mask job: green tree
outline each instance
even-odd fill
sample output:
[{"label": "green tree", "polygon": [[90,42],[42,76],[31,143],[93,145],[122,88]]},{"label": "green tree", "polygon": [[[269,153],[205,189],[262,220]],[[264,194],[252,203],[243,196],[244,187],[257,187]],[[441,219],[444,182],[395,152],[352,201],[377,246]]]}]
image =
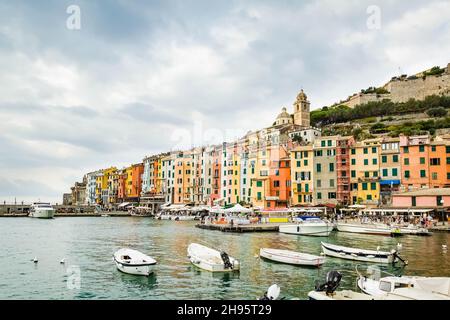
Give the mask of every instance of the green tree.
[{"label": "green tree", "polygon": [[426,111],[427,114],[431,117],[445,117],[447,114],[447,110],[445,108],[441,107],[434,107],[436,108],[431,108]]}]

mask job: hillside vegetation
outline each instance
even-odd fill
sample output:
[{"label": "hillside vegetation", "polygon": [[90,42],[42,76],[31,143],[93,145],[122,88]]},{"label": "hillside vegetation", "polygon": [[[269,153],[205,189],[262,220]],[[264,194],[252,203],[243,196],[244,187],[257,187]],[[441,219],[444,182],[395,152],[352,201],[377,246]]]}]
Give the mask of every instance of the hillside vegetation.
[{"label": "hillside vegetation", "polygon": [[407,135],[430,134],[434,135],[438,129],[443,129],[450,128],[450,118],[447,113],[450,108],[450,97],[446,96],[429,96],[422,101],[412,99],[403,103],[394,103],[389,100],[384,100],[380,102],[371,102],[363,105],[359,105],[352,109],[346,106],[325,107],[319,110],[315,110],[311,112],[311,120],[312,126],[322,127],[322,134],[326,136],[333,135],[352,135],[357,139],[363,139],[372,138],[381,135],[386,135],[394,137],[402,134]]}]

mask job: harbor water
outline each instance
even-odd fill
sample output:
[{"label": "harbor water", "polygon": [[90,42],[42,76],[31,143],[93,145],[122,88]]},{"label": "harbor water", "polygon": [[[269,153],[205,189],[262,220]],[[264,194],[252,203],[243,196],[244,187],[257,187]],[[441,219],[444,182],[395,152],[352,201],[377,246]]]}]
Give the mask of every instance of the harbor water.
[{"label": "harbor water", "polygon": [[[333,232],[328,238],[287,235],[274,232],[234,234],[195,228],[196,222],[162,221],[137,217],[61,217],[50,220],[27,218],[0,218],[0,264],[3,275],[0,279],[0,299],[255,299],[263,294],[271,284],[276,283],[281,287],[281,297],[307,299],[307,293],[314,288],[316,279],[322,281],[329,270],[339,270],[343,276],[340,289],[356,289],[356,276],[355,267],[364,272],[371,264],[349,261],[327,257],[326,263],[320,268],[306,268],[270,262],[258,258],[259,248],[264,247],[294,250],[318,255],[321,251],[320,241],[361,248],[388,250],[396,248],[398,242],[402,244],[401,256],[409,261],[408,267],[378,266],[383,270],[397,274],[432,276],[450,276],[450,255],[441,247],[450,243],[450,233],[435,233],[430,237],[405,236],[396,238]],[[193,242],[224,250],[241,261],[241,271],[237,273],[214,274],[200,270],[191,265],[186,256],[187,245]],[[158,262],[154,274],[148,277],[141,277],[124,274],[117,270],[112,259],[113,252],[123,247],[136,249],[155,258]],[[38,263],[32,261],[36,256]],[[66,263],[59,263],[64,258]]]}]

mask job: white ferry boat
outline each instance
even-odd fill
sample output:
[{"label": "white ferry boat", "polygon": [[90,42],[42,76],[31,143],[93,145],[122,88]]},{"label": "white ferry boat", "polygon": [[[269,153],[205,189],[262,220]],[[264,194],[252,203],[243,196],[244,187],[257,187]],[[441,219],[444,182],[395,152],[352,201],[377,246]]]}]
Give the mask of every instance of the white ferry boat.
[{"label": "white ferry boat", "polygon": [[38,218],[47,219],[51,219],[53,218],[55,213],[55,209],[52,207],[50,203],[36,202],[31,205],[30,210],[29,216],[31,217]]}]

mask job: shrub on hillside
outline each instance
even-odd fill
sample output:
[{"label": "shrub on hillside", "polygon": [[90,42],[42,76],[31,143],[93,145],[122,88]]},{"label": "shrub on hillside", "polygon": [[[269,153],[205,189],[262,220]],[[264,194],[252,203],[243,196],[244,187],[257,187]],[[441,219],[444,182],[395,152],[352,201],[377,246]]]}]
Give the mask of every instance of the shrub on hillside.
[{"label": "shrub on hillside", "polygon": [[426,113],[431,117],[445,117],[447,114],[447,110],[445,108],[441,107],[435,107],[437,108],[432,108],[427,110]]}]

